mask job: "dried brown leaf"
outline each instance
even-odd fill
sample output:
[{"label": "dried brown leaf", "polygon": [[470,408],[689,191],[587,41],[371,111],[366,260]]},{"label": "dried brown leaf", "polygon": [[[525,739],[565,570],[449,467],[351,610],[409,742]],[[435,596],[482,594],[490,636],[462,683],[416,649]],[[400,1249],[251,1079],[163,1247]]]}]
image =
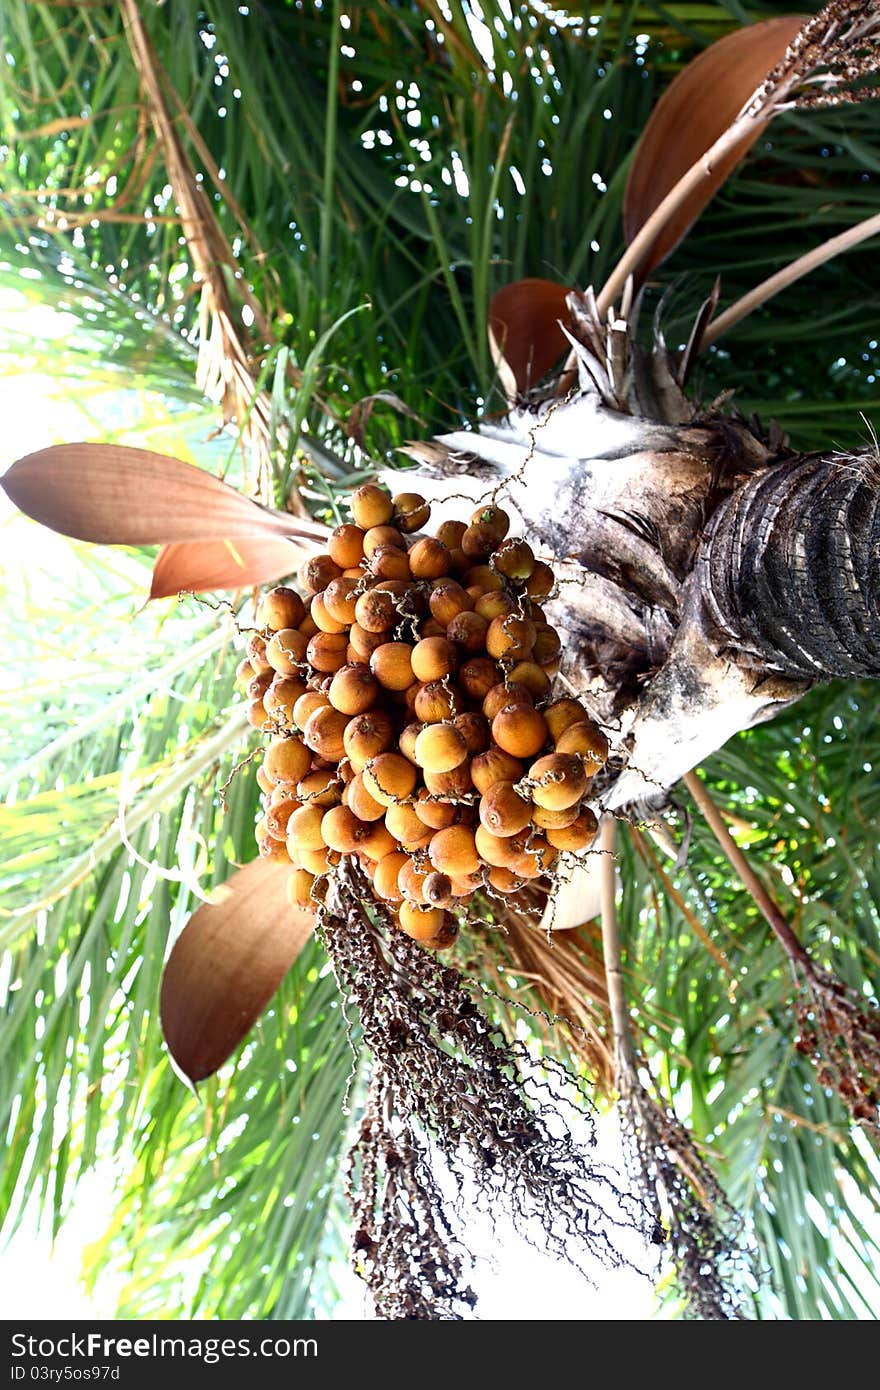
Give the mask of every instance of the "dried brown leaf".
[{"label": "dried brown leaf", "polygon": [[174,946],[164,970],[160,1001],[162,1028],[170,1052],[180,1070],[195,1083],[214,1073],[228,1058],[259,1017],[314,930],[315,914],[290,906],[285,887],[292,868],[277,861],[257,859],[232,875],[211,903],[205,904],[193,914]]},{"label": "dried brown leaf", "polygon": [[23,512],[52,529],[81,540],[101,543],[134,545],[289,534],[303,527],[299,520],[264,508],[205,471],[179,460],[150,451],[111,444],[78,443],[54,446],[18,459],[0,481],[8,496]]},{"label": "dried brown leaf", "polygon": [[159,553],[154,567],[150,594],[151,599],[166,597],[185,590],[196,592],[223,589],[236,589],[250,585],[267,583],[289,576],[307,555],[302,548],[285,539],[270,536],[257,539],[243,538],[218,541],[187,541],[165,545]]},{"label": "dried brown leaf", "polygon": [[502,287],[492,298],[488,318],[490,347],[499,377],[510,399],[534,386],[559,360],[569,345],[559,321],[570,328],[570,316],[566,301],[569,287],[538,278],[527,278]]},{"label": "dried brown leaf", "polygon": [[[805,16],[780,16],[734,31],[698,54],[673,81],[652,112],[635,153],[629,174],[624,199],[624,232],[628,244],[679,180],[731,125],[751,95],[785,55],[786,49],[805,23]],[[642,280],[671,253],[764,129],[758,124],[723,158],[665,224],[639,268],[638,277]]]}]

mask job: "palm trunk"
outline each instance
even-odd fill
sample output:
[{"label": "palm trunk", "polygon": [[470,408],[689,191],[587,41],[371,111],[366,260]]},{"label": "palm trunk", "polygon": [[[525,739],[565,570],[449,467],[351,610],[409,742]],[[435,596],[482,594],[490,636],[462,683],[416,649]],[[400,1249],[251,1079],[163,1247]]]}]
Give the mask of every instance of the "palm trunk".
[{"label": "palm trunk", "polygon": [[584,698],[609,735],[616,755],[600,798],[609,810],[656,803],[680,777],[739,731],[774,714],[820,680],[880,675],[880,617],[877,610],[880,466],[875,450],[844,457],[793,454],[778,430],[695,406],[683,393],[690,354],[676,360],[657,333],[651,354],[635,347],[630,325],[618,320],[600,329],[588,301],[572,296],[580,379],[574,394],[521,405],[477,433],[459,432],[411,450],[425,470],[420,486],[460,513],[462,492],[476,502],[497,495],[540,550],[553,557],[561,580],[550,618],[568,634],[561,679]]}]

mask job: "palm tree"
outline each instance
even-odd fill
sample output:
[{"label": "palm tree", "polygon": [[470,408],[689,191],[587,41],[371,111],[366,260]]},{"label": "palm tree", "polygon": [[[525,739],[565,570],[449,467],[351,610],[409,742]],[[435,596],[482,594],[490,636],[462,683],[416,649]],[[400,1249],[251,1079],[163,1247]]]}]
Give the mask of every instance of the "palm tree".
[{"label": "palm tree", "polygon": [[[874,6],[839,6],[821,29],[823,85],[809,85],[817,62],[779,71],[754,129],[734,133],[752,152],[668,264],[638,236],[701,152],[671,138],[684,113],[697,133],[719,136],[801,26],[781,19],[748,42],[729,111],[699,63],[670,89],[631,160],[657,87],[744,17],[739,9],[611,8],[594,24],[532,9],[413,4],[120,7],[11,5],[3,100],[18,159],[3,206],[7,276],[31,267],[42,296],[81,318],[63,369],[83,373],[96,357],[210,418],[192,381],[236,423],[247,453],[223,449],[227,471],[286,518],[274,536],[311,533],[306,511],[332,521],[347,490],[418,431],[425,490],[486,493],[499,481],[530,530],[571,563],[561,617],[572,634],[570,678],[621,737],[602,797],[608,811],[637,807],[618,843],[620,888],[599,872],[605,964],[580,879],[555,906],[578,924],[549,950],[532,927],[471,934],[460,953],[485,981],[519,980],[493,1007],[509,1026],[520,1001],[571,1020],[547,1031],[546,1051],[577,1059],[600,1090],[621,1092],[641,1189],[672,1201],[662,1215],[682,1236],[679,1277],[703,1317],[689,1251],[708,1259],[706,1208],[743,1213],[769,1275],[752,1294],[759,1315],[862,1317],[875,1296],[876,1159],[842,1101],[868,1079],[877,1034],[868,1007],[877,962],[872,819],[876,753],[868,687],[823,682],[873,676],[871,445],[832,455],[874,395],[870,253],[854,252],[795,289],[788,267],[828,229],[874,230],[876,145],[868,106],[821,104],[840,61],[834,27],[873,18]],[[50,685],[20,723],[26,759],[10,773],[11,909],[2,936],[12,951],[4,1027],[5,1205],[13,1214],[36,1188],[59,1223],[76,1180],[108,1142],[130,1146],[136,1162],[103,1250],[132,1270],[123,1312],[166,1306],[220,1315],[295,1316],[319,1306],[321,1257],[334,1241],[349,1059],[344,1024],[317,945],[298,942],[260,1039],[249,1039],[194,1107],[163,1060],[154,1007],[168,930],[182,925],[197,893],[249,857],[256,794],[240,719],[227,720],[233,676],[213,607],[166,615],[170,660],[142,618],[137,651],[86,679],[79,701]],[[155,596],[229,581],[212,547],[183,555],[171,530],[151,587]],[[714,276],[735,310],[769,270],[792,287],[718,344]],[[641,321],[668,274],[651,350],[637,336],[636,299],[617,267],[625,186],[631,273],[645,280]],[[183,1294],[177,1253],[214,1241],[200,1288]],[[271,578],[287,561],[262,540],[247,582]],[[146,704],[132,714],[129,688],[147,642]],[[662,227],[683,235],[695,212],[680,203]],[[694,821],[674,785],[682,775],[705,819]],[[570,346],[560,382],[540,383]],[[717,399],[736,386],[739,415]],[[104,455],[120,483],[127,460]],[[869,67],[872,30],[857,48]]]}]

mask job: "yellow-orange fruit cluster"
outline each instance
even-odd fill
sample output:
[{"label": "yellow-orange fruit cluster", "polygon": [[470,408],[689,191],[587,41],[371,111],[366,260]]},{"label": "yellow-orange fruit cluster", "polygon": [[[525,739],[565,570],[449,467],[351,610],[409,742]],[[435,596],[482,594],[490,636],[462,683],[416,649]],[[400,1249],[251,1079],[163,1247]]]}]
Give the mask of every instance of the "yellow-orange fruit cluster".
[{"label": "yellow-orange fruit cluster", "polygon": [[411,492],[392,497],[376,485],[359,487],[351,499],[352,521],[332,531],[326,553],[314,555],[299,570],[303,595],[284,585],[264,594],[238,675],[247,695],[250,724],[272,735],[258,777],[264,802],[256,834],[261,854],[293,863],[289,894],[296,906],[314,907],[314,881],[350,855],[372,882],[374,895],[394,913],[404,931],[432,948],[452,944],[457,930],[451,911],[466,909],[478,888],[513,895],[527,882],[551,874],[559,854],[589,848],[596,831],[596,818],[583,801],[609,750],[604,736],[577,699],[552,697],[561,642],[540,607],[553,588],[554,575],[523,540],[508,538],[509,517],[495,505],[480,507],[468,522],[445,521],[434,536],[417,536],[431,517],[425,499]]}]

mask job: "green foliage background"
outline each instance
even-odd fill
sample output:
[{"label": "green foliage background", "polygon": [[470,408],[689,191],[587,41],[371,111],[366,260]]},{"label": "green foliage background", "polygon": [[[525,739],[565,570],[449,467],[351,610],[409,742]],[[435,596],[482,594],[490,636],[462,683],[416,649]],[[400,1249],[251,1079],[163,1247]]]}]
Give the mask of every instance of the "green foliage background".
[{"label": "green foliage background", "polygon": [[[257,795],[251,767],[232,779],[224,813],[217,792],[248,745],[231,684],[236,654],[216,610],[191,601],[140,608],[152,556],[68,547],[59,585],[57,549],[42,571],[34,532],[27,565],[3,577],[9,623],[3,707],[13,753],[4,776],[0,1004],[0,1205],[10,1228],[35,1193],[56,1229],[75,1200],[76,1178],[106,1154],[127,1159],[116,1218],[92,1257],[128,1272],[121,1315],[297,1317],[333,1311],[327,1257],[341,1248],[338,1179],[349,1056],[336,990],[316,946],[303,954],[255,1035],[196,1102],[168,1069],[155,1009],[163,957],[198,898],[251,854]],[[289,456],[275,452],[277,499],[291,462],[321,515],[335,516],[338,495],[415,430],[413,422],[382,406],[371,415],[363,452],[344,431],[353,403],[380,390],[396,391],[429,433],[501,408],[485,340],[492,290],[524,275],[600,284],[621,249],[620,206],[629,157],[657,93],[699,48],[739,24],[790,8],[771,4],[598,4],[590,19],[522,3],[259,3],[168,3],[140,6],[169,85],[192,122],[177,122],[247,281],[271,317],[272,341],[258,345],[260,380],[272,393],[273,429],[293,426]],[[147,120],[118,5],[6,2],[0,104],[7,177],[0,202],[0,293],[19,308],[0,352],[5,375],[44,373],[94,411],[90,435],[146,444],[242,477],[236,444],[194,386],[197,307],[187,246]],[[623,917],[631,995],[660,1091],[705,1141],[733,1203],[753,1225],[767,1275],[754,1299],[760,1317],[865,1318],[879,1309],[877,1160],[794,1048],[789,976],[779,949],[698,821],[682,871],[623,837]],[[872,999],[878,983],[878,732],[871,686],[819,690],[784,717],[734,740],[704,771],[719,801],[737,817],[737,835],[814,954]],[[815,243],[880,209],[875,108],[778,120],[649,290],[649,307],[668,288],[665,325],[672,341],[718,273],[726,303]],[[878,402],[876,250],[861,248],[788,291],[706,356],[697,388],[707,399],[731,387],[741,409],[775,416],[805,450],[861,440]],[[43,329],[42,305],[67,315],[63,338]],[[308,369],[305,389],[289,387],[287,365]],[[485,940],[485,977],[495,978],[494,946]],[[684,798],[672,828],[685,830]]]}]

